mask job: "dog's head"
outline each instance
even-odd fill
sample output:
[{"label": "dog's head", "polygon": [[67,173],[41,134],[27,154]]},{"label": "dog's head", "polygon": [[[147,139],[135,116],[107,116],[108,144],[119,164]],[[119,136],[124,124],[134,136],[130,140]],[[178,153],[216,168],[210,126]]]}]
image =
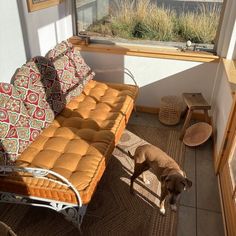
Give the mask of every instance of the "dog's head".
[{"label": "dog's head", "polygon": [[169,197],[169,201],[170,205],[175,205],[179,198],[182,191],[188,189],[186,188],[190,188],[192,186],[192,182],[186,177],[183,175],[179,173],[174,173],[170,174],[161,176],[161,181],[163,186],[164,186],[168,193]]}]

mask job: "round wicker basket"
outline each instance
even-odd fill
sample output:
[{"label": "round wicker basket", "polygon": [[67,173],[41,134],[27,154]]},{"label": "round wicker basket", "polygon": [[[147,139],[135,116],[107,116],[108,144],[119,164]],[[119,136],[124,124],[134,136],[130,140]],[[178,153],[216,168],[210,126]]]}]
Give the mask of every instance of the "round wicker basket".
[{"label": "round wicker basket", "polygon": [[189,127],[186,131],[184,136],[183,141],[185,144],[186,145],[191,147],[200,145],[207,141],[211,135],[212,133],[212,126],[207,123],[203,122],[198,122]]},{"label": "round wicker basket", "polygon": [[175,125],[179,123],[183,106],[182,100],[179,97],[175,96],[165,96],[161,98],[161,104],[159,114],[159,118],[160,122],[166,125]]}]

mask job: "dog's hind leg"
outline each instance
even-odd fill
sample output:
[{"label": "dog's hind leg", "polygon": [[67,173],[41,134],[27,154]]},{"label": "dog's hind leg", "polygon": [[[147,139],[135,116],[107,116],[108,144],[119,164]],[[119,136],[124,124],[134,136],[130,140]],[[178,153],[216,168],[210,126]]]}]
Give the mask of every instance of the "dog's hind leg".
[{"label": "dog's hind leg", "polygon": [[133,184],[135,179],[141,174],[145,171],[149,169],[149,167],[147,163],[145,162],[141,163],[135,163],[134,172],[132,176],[131,177],[130,192],[132,194],[134,194]]}]

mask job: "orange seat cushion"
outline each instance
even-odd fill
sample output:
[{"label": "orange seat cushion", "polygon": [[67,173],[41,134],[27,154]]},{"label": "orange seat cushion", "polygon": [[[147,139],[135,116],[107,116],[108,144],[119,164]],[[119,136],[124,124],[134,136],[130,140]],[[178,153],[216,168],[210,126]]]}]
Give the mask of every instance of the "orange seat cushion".
[{"label": "orange seat cushion", "polygon": [[[16,162],[16,165],[26,167],[37,167],[51,170],[61,175],[70,181],[74,185],[81,195],[82,201],[85,204],[90,201],[98,182],[102,175],[113,150],[127,122],[133,107],[133,103],[137,93],[137,89],[135,86],[123,85],[111,85],[94,81],[90,81],[81,95],[71,101],[63,111],[56,118],[50,126],[44,130],[34,142],[24,151]],[[36,197],[41,197],[71,203],[77,203],[74,193],[66,187],[47,179],[38,179],[27,176],[19,175],[16,178],[2,177],[0,183],[0,190],[18,193],[24,195],[28,195]]]},{"label": "orange seat cushion", "polygon": [[60,114],[57,118],[58,122],[63,122],[66,120],[76,117],[80,117],[86,120],[90,120],[94,127],[106,130],[110,130],[115,136],[115,143],[117,144],[119,139],[132,111],[134,104],[134,100],[136,99],[138,91],[137,87],[132,85],[118,84],[112,84],[99,82],[91,80],[87,85],[81,95],[71,101],[66,107]]}]

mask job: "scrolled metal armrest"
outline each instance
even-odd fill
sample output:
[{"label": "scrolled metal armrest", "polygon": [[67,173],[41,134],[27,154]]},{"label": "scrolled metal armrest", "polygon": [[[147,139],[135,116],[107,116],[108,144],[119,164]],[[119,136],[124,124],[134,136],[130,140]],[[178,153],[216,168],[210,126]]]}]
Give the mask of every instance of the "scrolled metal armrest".
[{"label": "scrolled metal armrest", "polygon": [[[74,192],[76,196],[78,201],[78,204],[81,208],[82,204],[82,201],[79,193],[77,189],[63,176],[53,171],[47,169],[37,168],[27,167],[9,166],[5,165],[7,166],[0,165],[0,176],[6,176],[11,173],[16,172],[30,173],[31,174],[36,178],[44,178],[49,179],[60,184],[68,187],[72,189]],[[55,177],[60,180],[58,181],[56,181],[50,177],[50,175]],[[49,178],[48,176],[49,174]]]}]

